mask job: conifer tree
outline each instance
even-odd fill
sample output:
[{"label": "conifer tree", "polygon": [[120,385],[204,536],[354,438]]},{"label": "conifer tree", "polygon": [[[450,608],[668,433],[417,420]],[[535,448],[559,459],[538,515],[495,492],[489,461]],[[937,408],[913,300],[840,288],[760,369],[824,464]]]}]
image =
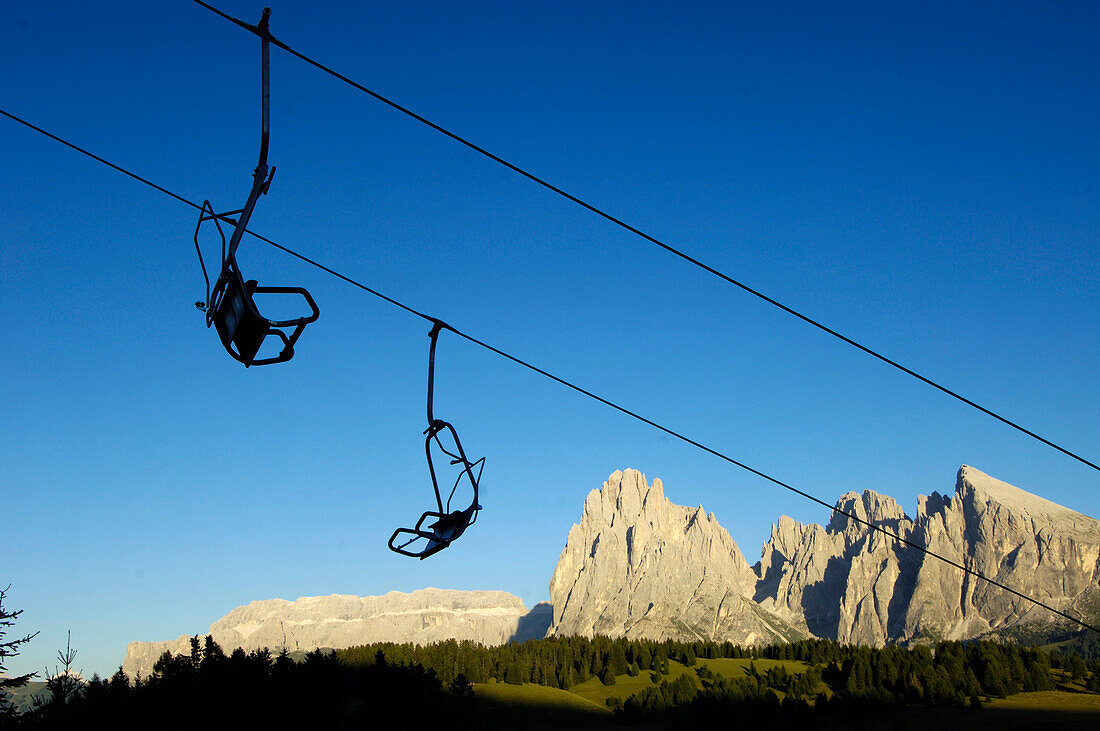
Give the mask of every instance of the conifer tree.
[{"label": "conifer tree", "polygon": [[456,697],[462,699],[468,699],[473,698],[474,694],[473,686],[463,673],[459,673],[452,682],[448,686],[449,691]]},{"label": "conifer tree", "polygon": [[[7,671],[5,658],[17,656],[20,647],[35,637],[38,633],[33,633],[11,640],[3,641],[9,628],[13,626],[16,619],[21,615],[23,610],[9,611],[4,609],[3,603],[10,585],[0,590],[0,672]],[[13,715],[14,711],[7,697],[6,690],[21,687],[27,683],[37,673],[31,673],[11,678],[0,678],[0,719]]]},{"label": "conifer tree", "polygon": [[627,667],[626,652],[625,654],[624,640],[619,640],[614,643],[611,651],[608,665],[612,674],[619,675],[626,673]]},{"label": "conifer tree", "polygon": [[1100,661],[1095,661],[1091,667],[1091,673],[1086,686],[1089,692],[1100,693]]},{"label": "conifer tree", "polygon": [[1083,659],[1078,654],[1071,654],[1063,660],[1063,667],[1073,680],[1079,680],[1085,677],[1087,666]]}]

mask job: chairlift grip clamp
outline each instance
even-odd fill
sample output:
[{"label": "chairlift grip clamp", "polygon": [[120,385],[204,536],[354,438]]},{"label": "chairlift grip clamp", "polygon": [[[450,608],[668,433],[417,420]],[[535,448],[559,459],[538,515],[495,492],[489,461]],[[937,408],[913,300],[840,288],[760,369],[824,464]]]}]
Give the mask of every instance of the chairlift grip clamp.
[{"label": "chairlift grip clamp", "polygon": [[429,318],[433,325],[431,330],[429,333],[429,337],[436,339],[441,331],[445,329],[453,331],[454,329],[447,323],[437,318]]}]

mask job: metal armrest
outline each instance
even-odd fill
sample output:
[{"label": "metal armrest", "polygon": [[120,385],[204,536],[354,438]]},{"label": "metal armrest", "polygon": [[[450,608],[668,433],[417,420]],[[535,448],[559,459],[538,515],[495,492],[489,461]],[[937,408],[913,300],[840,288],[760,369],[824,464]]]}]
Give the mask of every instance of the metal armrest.
[{"label": "metal armrest", "polygon": [[319,310],[313,298],[306,289],[299,287],[267,287],[253,286],[250,291],[254,293],[269,294],[299,294],[303,296],[311,310],[311,314],[305,317],[279,321],[267,320],[272,327],[285,327],[309,324],[317,320],[319,316]]}]

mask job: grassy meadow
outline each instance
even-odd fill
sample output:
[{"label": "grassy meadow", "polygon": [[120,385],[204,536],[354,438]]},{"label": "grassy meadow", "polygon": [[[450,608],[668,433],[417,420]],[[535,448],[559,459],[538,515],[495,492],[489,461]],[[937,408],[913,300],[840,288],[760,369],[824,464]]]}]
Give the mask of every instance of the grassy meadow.
[{"label": "grassy meadow", "polygon": [[[803,673],[810,667],[806,662],[757,658],[699,658],[694,668],[670,659],[667,673],[658,675],[652,671],[615,676],[614,684],[606,685],[595,676],[566,690],[528,683],[517,685],[494,680],[474,684],[475,694],[489,711],[489,719],[496,721],[495,727],[510,727],[547,731],[574,728],[676,728],[676,719],[654,719],[631,724],[612,713],[607,700],[614,698],[622,701],[659,683],[688,675],[700,690],[704,685],[696,669],[705,666],[717,676],[732,679],[749,677],[751,664],[760,674],[779,666],[791,675]],[[1018,693],[1004,698],[981,698],[982,709],[915,706],[887,709],[878,718],[835,722],[816,720],[811,726],[838,727],[879,731],[884,725],[895,731],[932,731],[938,729],[1016,731],[1028,731],[1050,725],[1058,731],[1094,731],[1100,728],[1100,694],[1087,692],[1084,683],[1072,681],[1059,670],[1052,670],[1051,675],[1059,689]],[[833,689],[821,682],[816,692],[833,697]]]},{"label": "grassy meadow", "polygon": [[[652,671],[643,671],[636,678],[626,674],[616,676],[616,682],[612,685],[604,685],[598,678],[593,677],[569,689],[570,692],[606,709],[608,699],[615,698],[623,701],[647,688],[653,687],[661,680],[674,680],[687,673],[699,689],[703,688],[702,683],[694,669],[674,660],[669,660],[669,673],[661,675],[657,683],[653,679]],[[695,667],[707,667],[717,675],[729,678],[742,678],[748,675],[750,663],[754,665],[761,673],[773,667],[783,667],[791,674],[803,673],[809,667],[806,663],[795,661],[736,658],[697,659]]]}]

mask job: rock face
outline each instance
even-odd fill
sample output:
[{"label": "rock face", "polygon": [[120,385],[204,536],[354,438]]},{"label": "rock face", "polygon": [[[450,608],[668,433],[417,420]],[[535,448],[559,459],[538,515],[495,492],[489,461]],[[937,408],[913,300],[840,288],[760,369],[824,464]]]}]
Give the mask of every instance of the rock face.
[{"label": "rock face", "polygon": [[702,509],[673,505],[664,495],[660,479],[648,485],[643,474],[635,470],[613,473],[600,489],[587,496],[580,523],[573,526],[549,586],[554,613],[550,634],[686,640],[709,638],[751,644],[806,636],[752,601],[757,577],[728,533]]},{"label": "rock face", "polygon": [[[912,571],[910,550],[898,546],[897,542],[850,518],[835,513],[827,528],[814,524],[802,525],[783,515],[773,527],[771,538],[764,544],[761,560],[755,567],[759,578],[754,597],[764,607],[793,623],[803,626],[813,635],[850,643],[882,645],[890,633],[891,618],[897,623],[897,614],[904,610],[904,602],[895,601],[895,595],[904,591]],[[893,499],[866,490],[862,495],[847,492],[836,504],[838,509],[907,538],[913,523]]]},{"label": "rock face", "polygon": [[[992,633],[1048,631],[1063,620],[1027,601],[836,513],[828,527],[798,524],[785,517],[776,524],[756,569],[761,578],[754,597],[765,607],[794,622],[801,616],[812,634],[845,642],[875,645],[939,639],[965,639]],[[915,520],[906,516],[896,502],[871,491],[843,495],[836,507],[1062,611],[1079,612],[1083,619],[1094,615],[1100,577],[1100,522],[997,480],[969,466],[960,468],[954,496],[921,496]]]},{"label": "rock face", "polygon": [[555,616],[549,633],[687,639],[699,637],[748,643],[814,636],[867,645],[971,638],[985,635],[1040,636],[1068,623],[1047,611],[868,527],[862,520],[996,580],[1017,591],[1086,620],[1100,618],[1100,522],[995,479],[971,467],[961,467],[953,496],[921,496],[915,518],[909,518],[895,500],[870,490],[842,495],[836,508],[860,520],[835,513],[827,526],[801,524],[783,515],[773,527],[759,562],[750,569],[729,534],[704,509],[676,506],[665,500],[659,479],[651,485],[635,470],[614,473],[600,490],[588,495],[580,522],[572,528],[549,588]]},{"label": "rock face", "polygon": [[[466,640],[492,645],[544,636],[552,614],[547,605],[540,603],[529,612],[518,597],[503,591],[460,591],[429,588],[406,594],[394,591],[383,596],[367,597],[340,595],[301,598],[294,602],[278,599],[255,601],[235,609],[212,625],[207,633],[228,653],[238,647],[248,650],[263,648],[297,650],[310,650],[319,647],[341,648],[376,642],[410,642],[422,645],[449,639]],[[132,677],[149,675],[155,662],[165,650],[177,654],[190,652],[190,635],[184,635],[174,641],[129,643],[122,669]]]},{"label": "rock face", "polygon": [[[934,493],[920,503],[911,539],[1011,588],[1075,616],[1097,618],[1100,594],[1100,522],[993,478],[965,465],[959,473],[954,497],[942,497]],[[930,557],[923,557],[917,568],[914,587],[897,640],[925,637],[957,639],[980,635],[990,631],[1065,623],[1051,613],[990,584],[970,577]]]}]

